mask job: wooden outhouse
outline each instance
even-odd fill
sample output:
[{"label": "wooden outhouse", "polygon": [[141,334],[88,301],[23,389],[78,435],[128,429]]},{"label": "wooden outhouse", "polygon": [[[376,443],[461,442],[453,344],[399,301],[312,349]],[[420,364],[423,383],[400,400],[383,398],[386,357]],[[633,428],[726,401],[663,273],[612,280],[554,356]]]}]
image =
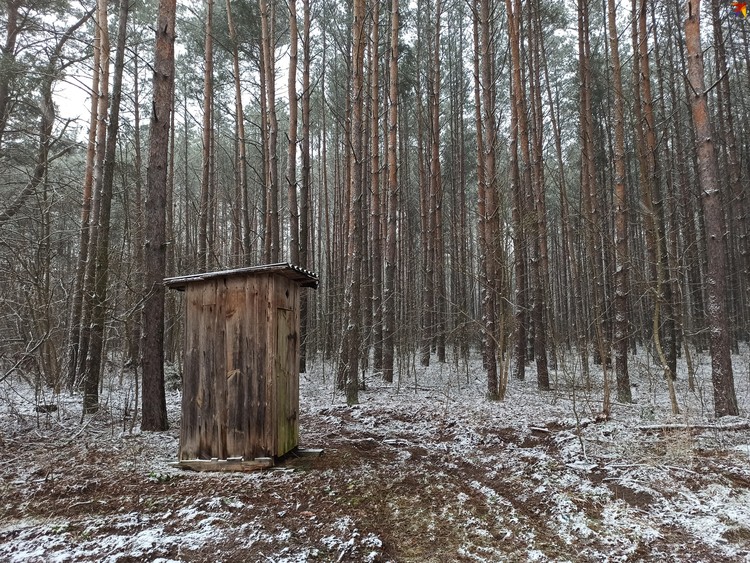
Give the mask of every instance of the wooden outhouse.
[{"label": "wooden outhouse", "polygon": [[182,418],[178,460],[228,460],[236,462],[281,456],[298,446],[300,288],[318,287],[316,274],[286,263],[280,263],[170,278],[163,281],[168,288],[185,291],[185,351],[183,376]]}]

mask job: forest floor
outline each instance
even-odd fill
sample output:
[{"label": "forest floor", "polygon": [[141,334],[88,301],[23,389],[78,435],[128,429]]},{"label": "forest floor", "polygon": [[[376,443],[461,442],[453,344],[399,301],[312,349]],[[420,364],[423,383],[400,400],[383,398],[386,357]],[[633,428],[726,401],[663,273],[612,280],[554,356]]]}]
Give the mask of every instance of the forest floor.
[{"label": "forest floor", "polygon": [[[750,561],[750,351],[734,357],[736,387],[742,416],[713,421],[709,359],[697,357],[697,391],[688,391],[683,368],[676,386],[681,415],[671,415],[665,381],[644,353],[630,363],[635,404],[613,403],[611,420],[601,421],[602,373],[594,369],[589,387],[574,364],[552,373],[553,391],[538,392],[532,367],[525,381],[511,380],[505,402],[486,401],[480,361],[404,368],[399,381],[389,386],[370,376],[357,406],[349,407],[334,389],[330,365],[316,365],[301,377],[301,446],[325,449],[321,457],[291,458],[273,469],[254,473],[195,473],[170,467],[178,452],[180,392],[168,393],[171,430],[161,433],[131,432],[125,412],[133,381],[114,376],[105,383],[102,411],[81,421],[80,397],[63,395],[41,399],[23,380],[6,381],[0,391],[0,561],[417,561],[593,561],[670,561],[679,562]],[[58,410],[44,415],[34,411],[39,402],[54,402]]]}]

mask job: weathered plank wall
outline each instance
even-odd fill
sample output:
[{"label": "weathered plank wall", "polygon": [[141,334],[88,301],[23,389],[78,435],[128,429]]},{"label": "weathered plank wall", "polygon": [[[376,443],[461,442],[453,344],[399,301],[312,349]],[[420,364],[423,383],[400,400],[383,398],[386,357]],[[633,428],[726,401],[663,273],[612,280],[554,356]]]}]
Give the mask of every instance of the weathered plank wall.
[{"label": "weathered plank wall", "polygon": [[183,414],[180,443],[180,460],[240,457],[247,459],[285,454],[298,444],[298,357],[299,289],[297,283],[279,275],[261,275],[215,278],[188,285],[186,289],[186,348],[183,381]]},{"label": "weathered plank wall", "polygon": [[299,369],[298,350],[299,302],[299,289],[297,285],[284,278],[277,276],[274,278],[275,288],[271,294],[275,296],[272,313],[275,319],[275,334],[268,334],[275,340],[273,349],[275,353],[270,366],[275,374],[275,383],[274,387],[276,411],[274,428],[276,455],[282,455],[297,446],[298,442]]}]

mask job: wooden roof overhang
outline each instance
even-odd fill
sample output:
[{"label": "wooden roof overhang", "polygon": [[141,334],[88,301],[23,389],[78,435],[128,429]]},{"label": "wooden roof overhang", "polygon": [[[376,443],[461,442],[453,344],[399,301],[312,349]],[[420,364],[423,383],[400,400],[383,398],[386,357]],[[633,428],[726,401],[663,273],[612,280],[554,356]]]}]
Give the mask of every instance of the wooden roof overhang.
[{"label": "wooden roof overhang", "polygon": [[184,291],[188,284],[217,278],[267,274],[278,274],[298,283],[302,287],[306,287],[317,289],[319,282],[317,274],[286,262],[246,267],[228,270],[201,273],[168,278],[164,279],[164,285],[174,290]]}]

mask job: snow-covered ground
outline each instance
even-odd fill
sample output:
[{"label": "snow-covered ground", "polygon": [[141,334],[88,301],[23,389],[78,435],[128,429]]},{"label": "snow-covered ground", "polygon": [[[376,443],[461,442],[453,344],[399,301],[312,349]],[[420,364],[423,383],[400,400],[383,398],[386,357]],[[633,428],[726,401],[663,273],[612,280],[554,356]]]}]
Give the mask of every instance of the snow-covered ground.
[{"label": "snow-covered ground", "polygon": [[[0,561],[564,561],[750,561],[750,352],[733,357],[741,416],[714,421],[709,357],[696,356],[696,391],[689,391],[683,362],[676,386],[681,415],[671,415],[666,385],[657,366],[643,353],[630,361],[635,403],[612,403],[611,419],[602,421],[602,372],[593,368],[588,383],[572,359],[552,374],[553,391],[538,392],[532,366],[525,381],[511,380],[504,402],[486,401],[480,360],[421,367],[411,361],[391,386],[369,374],[358,406],[348,407],[334,388],[331,364],[318,363],[301,376],[301,446],[326,449],[322,457],[290,459],[272,470],[249,474],[191,473],[167,465],[176,458],[180,399],[178,390],[168,393],[171,430],[164,433],[131,432],[132,380],[106,380],[101,413],[81,420],[80,397],[63,394],[39,398],[24,380],[5,381],[0,391]],[[57,405],[57,411],[45,414],[34,411],[39,402]]]}]

